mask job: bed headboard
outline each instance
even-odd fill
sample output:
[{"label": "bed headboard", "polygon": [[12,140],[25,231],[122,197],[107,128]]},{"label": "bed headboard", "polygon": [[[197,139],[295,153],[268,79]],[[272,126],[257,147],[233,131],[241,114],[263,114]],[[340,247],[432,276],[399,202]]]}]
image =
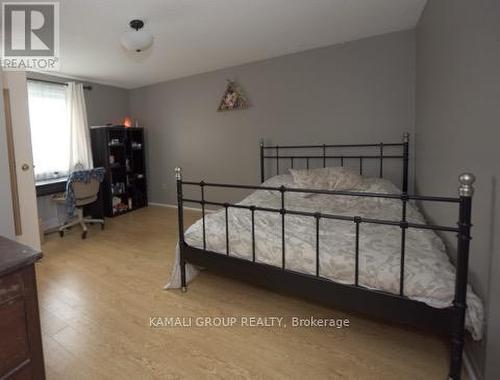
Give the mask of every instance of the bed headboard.
[{"label": "bed headboard", "polygon": [[[266,178],[265,171],[265,160],[276,160],[276,173],[280,175],[280,161],[289,160],[291,168],[294,168],[294,163],[300,161],[305,162],[308,169],[312,160],[321,162],[323,167],[327,167],[327,163],[336,160],[342,167],[347,160],[357,160],[359,163],[359,171],[362,176],[363,172],[363,164],[365,160],[378,160],[379,176],[382,179],[384,175],[384,160],[402,160],[403,164],[402,181],[402,191],[407,194],[408,188],[409,142],[409,133],[404,133],[403,138],[403,142],[397,143],[389,143],[361,144],[309,145],[279,146],[280,145],[265,146],[263,140],[260,141],[260,160],[261,182],[264,182]],[[399,150],[400,154],[388,154],[384,152],[384,148],[390,148]],[[342,148],[349,148],[349,154],[332,153],[337,147],[337,151]],[[351,152],[357,148],[364,152],[357,154]],[[306,149],[308,153],[302,154]],[[292,154],[291,151],[297,153]]]}]

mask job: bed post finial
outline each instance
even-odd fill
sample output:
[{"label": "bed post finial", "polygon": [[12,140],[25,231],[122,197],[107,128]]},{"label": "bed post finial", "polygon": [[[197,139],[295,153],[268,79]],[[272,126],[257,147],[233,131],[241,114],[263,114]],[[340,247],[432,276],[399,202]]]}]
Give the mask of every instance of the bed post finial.
[{"label": "bed post finial", "polygon": [[182,180],[182,169],[180,167],[176,167],[175,170],[175,174],[176,180]]},{"label": "bed post finial", "polygon": [[465,197],[472,197],[473,193],[474,193],[474,189],[473,185],[475,181],[475,177],[473,174],[469,173],[464,173],[459,176],[460,187],[459,185],[459,195]]},{"label": "bed post finial", "polygon": [[409,132],[405,132],[403,135],[403,142],[407,143],[408,141],[409,143],[409,139],[410,135]]}]

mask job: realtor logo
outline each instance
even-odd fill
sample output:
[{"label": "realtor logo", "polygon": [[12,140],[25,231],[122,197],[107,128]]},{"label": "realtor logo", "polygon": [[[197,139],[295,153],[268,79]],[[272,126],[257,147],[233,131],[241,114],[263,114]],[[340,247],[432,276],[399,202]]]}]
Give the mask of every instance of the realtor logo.
[{"label": "realtor logo", "polygon": [[2,48],[1,67],[7,70],[57,70],[59,65],[59,2],[2,2]]}]

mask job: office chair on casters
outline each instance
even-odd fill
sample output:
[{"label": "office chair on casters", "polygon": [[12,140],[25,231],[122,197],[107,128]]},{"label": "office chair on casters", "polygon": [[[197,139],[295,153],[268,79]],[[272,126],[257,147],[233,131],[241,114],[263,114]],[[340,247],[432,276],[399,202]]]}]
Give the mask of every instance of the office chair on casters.
[{"label": "office chair on casters", "polygon": [[55,202],[63,203],[68,206],[68,214],[71,216],[76,209],[76,219],[68,222],[59,227],[59,233],[62,238],[65,231],[69,228],[78,224],[82,227],[82,239],[86,239],[88,230],[86,224],[89,223],[97,223],[101,224],[101,228],[104,229],[104,219],[95,219],[83,217],[83,207],[97,201],[101,182],[104,172],[97,172],[97,175],[92,171],[84,171],[74,172],[69,178],[66,192],[63,196],[53,198]]}]

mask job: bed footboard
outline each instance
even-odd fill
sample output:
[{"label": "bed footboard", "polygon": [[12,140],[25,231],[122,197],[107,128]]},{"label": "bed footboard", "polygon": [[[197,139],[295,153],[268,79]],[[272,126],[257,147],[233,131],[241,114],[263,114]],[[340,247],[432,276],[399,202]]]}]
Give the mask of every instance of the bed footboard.
[{"label": "bed footboard", "polygon": [[[408,194],[404,192],[400,194],[361,193],[353,192],[289,188],[284,186],[276,187],[254,186],[183,181],[181,169],[176,168],[181,281],[182,290],[186,292],[186,263],[198,265],[231,277],[252,282],[258,285],[301,297],[333,307],[365,314],[391,321],[426,329],[448,335],[451,339],[449,379],[460,380],[465,332],[465,319],[471,222],[471,204],[473,191],[474,176],[470,174],[462,174],[459,178],[459,197],[433,197]],[[410,228],[452,232],[457,233],[457,252],[454,302],[450,307],[442,309],[435,308],[406,297],[404,288],[406,231]],[[369,289],[359,284],[359,226],[364,223],[369,223],[399,227],[401,231],[400,281],[398,294]],[[402,215],[399,221],[289,210],[285,208],[285,195],[289,192],[340,195],[358,197],[374,197],[395,199],[402,201]],[[351,221],[355,226],[355,256],[354,281],[352,285],[339,283],[321,276],[319,269],[319,229],[321,219]],[[312,275],[292,271],[286,268],[285,233],[285,215],[299,215],[313,218],[316,222],[316,274]],[[256,262],[255,257],[255,211],[277,212],[281,217],[282,259],[281,267]],[[257,190],[268,190],[280,192],[281,197],[281,208],[277,209],[207,201],[205,195],[205,187],[215,187]],[[448,226],[412,223],[408,221],[406,215],[407,203],[412,200],[458,204],[459,216],[458,226]],[[252,260],[247,260],[229,255],[228,208],[247,209],[251,216],[252,230]],[[207,250],[205,231],[205,209],[207,205],[222,207],[226,212],[226,252],[212,252]],[[198,248],[187,245],[184,236],[183,203],[195,203],[202,207],[203,248]],[[199,186],[201,194],[200,199],[188,199],[183,197],[183,186]]]}]

